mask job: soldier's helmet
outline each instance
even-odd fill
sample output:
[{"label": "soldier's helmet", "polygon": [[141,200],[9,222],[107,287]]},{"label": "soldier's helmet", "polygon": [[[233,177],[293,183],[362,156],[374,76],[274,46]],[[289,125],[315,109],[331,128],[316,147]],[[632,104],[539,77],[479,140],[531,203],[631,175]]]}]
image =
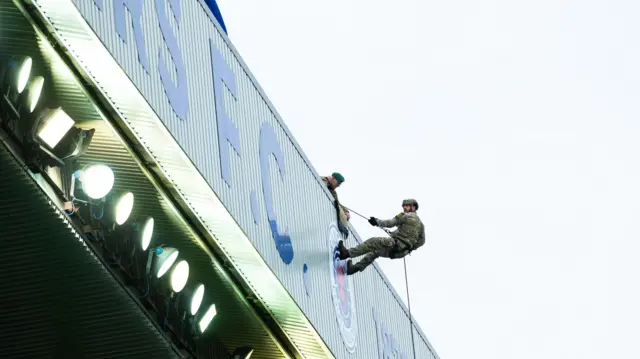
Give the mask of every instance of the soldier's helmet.
[{"label": "soldier's helmet", "polygon": [[404,201],[403,199],[402,205],[410,205],[415,206],[416,210],[418,210],[419,206],[417,201],[414,199],[405,199]]}]

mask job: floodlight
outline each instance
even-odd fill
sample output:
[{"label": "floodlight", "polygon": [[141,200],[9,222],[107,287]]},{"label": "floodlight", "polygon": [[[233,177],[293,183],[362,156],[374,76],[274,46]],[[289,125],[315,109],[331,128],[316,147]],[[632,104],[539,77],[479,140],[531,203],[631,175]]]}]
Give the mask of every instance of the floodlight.
[{"label": "floodlight", "polygon": [[[153,248],[149,253],[145,253],[149,247],[154,235],[155,219],[150,216],[133,216],[132,209],[136,199],[132,193],[128,192],[112,199],[110,195],[104,204],[104,215],[97,219],[105,237],[105,242],[120,255],[120,263],[125,266],[124,270],[135,278],[147,277],[150,281],[160,269],[160,262],[164,263],[167,251],[171,252],[175,249],[163,248]],[[176,258],[169,258],[168,269],[162,269],[161,276],[169,270]],[[130,216],[125,220],[126,215]]]},{"label": "floodlight", "polygon": [[[107,234],[113,232],[118,226],[122,226],[128,222],[134,222],[133,224],[121,229],[117,235],[118,238],[125,237],[126,240],[131,240],[136,236],[135,242],[140,243],[141,232],[145,222],[149,218],[146,218],[142,221],[139,219],[135,221],[130,220],[131,215],[135,201],[133,193],[127,191],[121,192],[111,191],[102,198],[89,200],[94,216],[93,218],[100,221],[100,227]],[[100,213],[99,217],[95,217],[95,213]]]},{"label": "floodlight", "polygon": [[118,230],[118,235],[133,244],[133,248],[140,248],[142,252],[146,251],[148,249],[152,239],[154,231],[155,221],[153,217],[147,216],[137,217],[134,221],[129,220],[129,224],[123,226],[122,230]]},{"label": "floodlight", "polygon": [[86,167],[77,174],[76,175],[82,183],[82,189],[91,199],[100,199],[105,197],[111,190],[115,182],[113,171],[106,165],[99,164],[97,165],[91,165]]},{"label": "floodlight", "polygon": [[203,314],[198,323],[198,328],[201,334],[204,333],[215,316],[217,314],[215,304],[211,304],[208,308],[204,315]]},{"label": "floodlight", "polygon": [[198,311],[203,300],[205,289],[205,288],[204,284],[199,284],[196,288],[195,292],[192,294],[189,309],[190,307],[190,313],[191,315],[195,315]]},{"label": "floodlight", "polygon": [[174,293],[178,293],[184,288],[187,282],[189,275],[189,266],[187,261],[182,260],[175,266],[171,274],[171,287]]},{"label": "floodlight", "polygon": [[245,346],[236,348],[233,354],[233,359],[250,359],[254,351],[254,349],[250,347]]},{"label": "floodlight", "polygon": [[187,284],[183,290],[179,294],[179,310],[181,314],[183,320],[187,320],[187,316],[192,317],[197,314],[204,300],[205,289],[205,285],[201,283],[195,282],[197,283],[192,282]]},{"label": "floodlight", "polygon": [[[129,217],[132,211],[134,203],[134,195],[130,192],[129,192],[120,197],[115,206],[115,221],[117,225],[121,225],[125,223]],[[153,230],[153,222],[151,225],[151,233]],[[153,219],[150,220],[153,221]]]},{"label": "floodlight", "polygon": [[145,220],[141,238],[141,247],[143,251],[147,250],[150,244],[152,238],[154,227],[154,220],[152,217],[148,217],[146,221]]},{"label": "floodlight", "polygon": [[45,120],[39,128],[37,135],[41,139],[51,148],[55,148],[58,143],[63,137],[74,125],[74,121],[60,108],[55,108],[57,109],[45,111],[42,115],[41,121]]},{"label": "floodlight", "polygon": [[38,75],[31,83],[28,90],[28,95],[27,99],[28,103],[29,113],[33,113],[34,110],[39,100],[42,90],[44,83],[44,78]]},{"label": "floodlight", "polygon": [[161,278],[165,274],[166,274],[173,265],[178,257],[179,252],[176,248],[159,246],[149,253],[149,257],[147,263],[147,267],[146,269],[147,275],[152,275],[157,278]]},{"label": "floodlight", "polygon": [[30,57],[26,57],[22,63],[19,69],[16,86],[17,92],[20,93],[24,90],[27,84],[31,73],[32,65],[33,61]]}]

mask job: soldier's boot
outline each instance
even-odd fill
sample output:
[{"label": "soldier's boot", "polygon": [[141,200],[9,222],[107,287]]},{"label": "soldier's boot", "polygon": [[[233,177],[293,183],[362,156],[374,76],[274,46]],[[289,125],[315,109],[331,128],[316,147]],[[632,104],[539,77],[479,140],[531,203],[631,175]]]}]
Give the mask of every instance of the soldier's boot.
[{"label": "soldier's boot", "polygon": [[347,275],[352,275],[362,270],[361,269],[361,268],[356,265],[353,264],[351,260],[350,259],[347,263]]},{"label": "soldier's boot", "polygon": [[344,244],[342,240],[340,240],[338,244],[339,258],[342,260],[349,258],[350,256],[348,249],[344,246]]}]

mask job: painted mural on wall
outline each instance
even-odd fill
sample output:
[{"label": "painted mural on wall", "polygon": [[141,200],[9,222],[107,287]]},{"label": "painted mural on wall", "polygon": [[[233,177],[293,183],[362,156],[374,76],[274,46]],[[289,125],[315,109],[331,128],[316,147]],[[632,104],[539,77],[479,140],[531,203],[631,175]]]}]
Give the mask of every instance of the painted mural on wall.
[{"label": "painted mural on wall", "polygon": [[395,336],[388,328],[378,315],[378,314],[375,308],[373,310],[373,315],[375,323],[378,354],[378,359],[406,359],[411,358],[406,355],[406,349],[400,346]]},{"label": "painted mural on wall", "polygon": [[336,318],[344,344],[349,352],[352,353],[356,350],[358,327],[357,318],[352,278],[346,275],[346,261],[339,259],[338,241],[343,238],[336,224],[331,224],[329,228],[327,237],[329,254],[328,259],[328,266],[331,283],[331,292]]}]

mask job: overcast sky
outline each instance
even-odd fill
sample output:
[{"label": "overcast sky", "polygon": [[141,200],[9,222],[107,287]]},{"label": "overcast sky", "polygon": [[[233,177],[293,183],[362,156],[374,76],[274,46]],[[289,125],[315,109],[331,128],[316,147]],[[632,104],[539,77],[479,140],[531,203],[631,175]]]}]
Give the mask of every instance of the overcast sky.
[{"label": "overcast sky", "polygon": [[[404,0],[329,0],[321,1],[281,0],[218,0],[232,40],[312,162],[323,175],[338,170],[348,179],[339,192],[343,203],[366,215],[387,218],[399,212],[402,198],[415,197],[422,204],[419,213],[427,227],[427,244],[409,258],[412,311],[442,359],[551,359],[640,358],[639,260],[640,172],[640,1]],[[398,292],[405,293],[402,261],[379,260]],[[352,220],[363,237],[380,234],[361,219]]]}]

